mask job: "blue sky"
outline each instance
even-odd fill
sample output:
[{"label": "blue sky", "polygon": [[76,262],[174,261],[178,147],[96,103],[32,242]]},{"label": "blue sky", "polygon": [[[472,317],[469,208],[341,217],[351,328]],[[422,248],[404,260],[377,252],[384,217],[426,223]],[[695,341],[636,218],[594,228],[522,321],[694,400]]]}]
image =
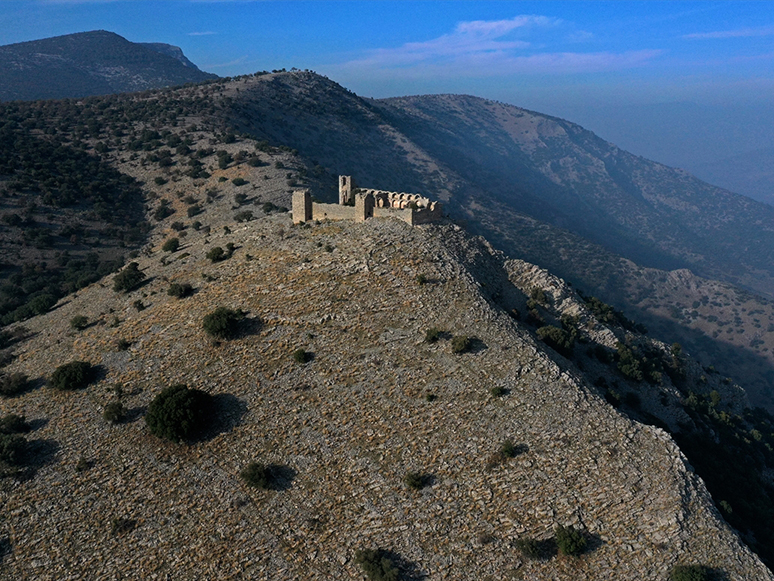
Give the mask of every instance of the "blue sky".
[{"label": "blue sky", "polygon": [[[712,111],[741,111],[766,115],[774,102],[774,2],[750,2],[264,2],[217,0],[146,1],[46,0],[21,2],[0,0],[0,45],[87,30],[106,29],[138,42],[155,41],[178,45],[200,68],[224,76],[267,69],[296,67],[321,72],[362,96],[378,97],[439,92],[470,93],[577,120],[620,144],[629,135],[620,127],[645,108],[673,103],[702,105],[711,119]],[[751,149],[773,146],[762,133],[748,144]]]}]

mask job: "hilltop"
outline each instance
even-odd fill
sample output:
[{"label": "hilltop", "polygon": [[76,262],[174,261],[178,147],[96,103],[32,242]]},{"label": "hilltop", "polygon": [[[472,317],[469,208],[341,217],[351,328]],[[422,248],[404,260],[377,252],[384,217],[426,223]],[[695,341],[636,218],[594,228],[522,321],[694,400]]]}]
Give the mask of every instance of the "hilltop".
[{"label": "hilltop", "polygon": [[[3,562],[10,577],[42,579],[131,572],[140,578],[154,574],[299,578],[358,577],[354,551],[375,546],[390,550],[410,578],[479,579],[508,573],[526,578],[591,579],[612,575],[629,579],[661,579],[677,563],[699,563],[738,579],[773,578],[721,518],[706,490],[666,432],[629,419],[625,413],[656,413],[672,424],[701,425],[685,412],[667,378],[660,398],[648,395],[649,386],[631,387],[615,370],[578,351],[578,366],[537,341],[532,328],[513,318],[513,309],[526,313],[530,307],[522,287],[541,288],[546,295],[535,308],[550,322],[561,312],[575,313],[582,336],[606,350],[627,332],[598,322],[567,285],[530,264],[507,261],[483,240],[472,238],[455,225],[419,227],[375,219],[364,224],[324,223],[293,227],[286,213],[235,223],[229,198],[213,201],[199,217],[210,229],[190,229],[175,253],[159,249],[170,234],[158,229],[137,261],[148,282],[134,292],[116,293],[110,278],[80,290],[48,314],[28,320],[9,369],[29,374],[36,387],[2,403],[4,412],[22,413],[36,427],[29,437],[38,451],[27,479],[2,481],[6,518],[2,530],[11,547]],[[161,387],[182,381],[214,395],[219,421],[205,438],[189,446],[166,443],[149,434],[141,416]],[[514,548],[520,538],[549,542],[557,525],[572,525],[587,533],[591,549],[580,558],[527,559]],[[60,365],[75,359],[99,365],[99,379],[83,390],[62,393],[40,384]],[[203,317],[220,305],[247,313],[239,338],[213,342],[201,328]],[[273,492],[246,488],[237,476],[247,463],[258,460],[282,468],[282,486]],[[618,412],[579,370],[640,393],[642,410],[635,411],[632,395]],[[704,390],[720,390],[728,413],[741,413],[745,395],[712,378]],[[262,198],[282,177],[254,170],[244,174]],[[128,421],[113,427],[102,418],[103,410],[118,397],[129,411]],[[216,264],[205,258],[211,247],[235,245],[233,256]],[[446,334],[473,338],[470,351],[456,355]],[[196,293],[180,300],[166,291],[175,282],[192,284]],[[416,492],[403,483],[411,470],[423,474],[428,485]],[[702,390],[694,365],[686,359],[686,388]],[[497,449],[508,439],[518,446],[515,459],[498,458]],[[292,353],[300,347],[313,355],[307,364],[295,362]],[[77,332],[67,321],[85,315],[89,327]],[[444,332],[437,343],[425,342],[430,327]]]},{"label": "hilltop", "polygon": [[200,70],[186,58],[178,47],[160,43],[133,43],[114,33],[100,30],[0,46],[0,101],[74,98],[97,95],[145,90],[213,79],[218,76]]}]

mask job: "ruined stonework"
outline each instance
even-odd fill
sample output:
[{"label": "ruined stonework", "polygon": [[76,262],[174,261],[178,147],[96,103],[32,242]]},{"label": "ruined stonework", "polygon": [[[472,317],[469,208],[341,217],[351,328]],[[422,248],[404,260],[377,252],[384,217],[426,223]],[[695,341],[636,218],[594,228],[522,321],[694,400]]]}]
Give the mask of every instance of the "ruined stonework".
[{"label": "ruined stonework", "polygon": [[412,225],[437,222],[444,216],[441,204],[426,197],[416,194],[392,192],[380,190],[357,188],[351,176],[339,176],[339,204],[327,204],[312,202],[309,190],[298,190],[293,193],[293,222],[299,223],[311,220],[349,220],[361,222],[374,217],[381,218],[396,218]]}]

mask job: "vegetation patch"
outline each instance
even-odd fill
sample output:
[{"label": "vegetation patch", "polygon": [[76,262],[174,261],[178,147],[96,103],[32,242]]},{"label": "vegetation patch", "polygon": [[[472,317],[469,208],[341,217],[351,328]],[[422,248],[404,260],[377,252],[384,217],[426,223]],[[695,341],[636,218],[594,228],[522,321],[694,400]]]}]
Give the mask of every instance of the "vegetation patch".
[{"label": "vegetation patch", "polygon": [[273,476],[269,467],[263,464],[255,462],[251,462],[240,472],[240,476],[247,486],[268,490],[272,488],[273,480]]},{"label": "vegetation patch", "polygon": [[355,551],[355,561],[363,570],[370,581],[399,581],[400,577],[400,571],[389,556],[388,552],[382,549],[364,549]]},{"label": "vegetation patch", "polygon": [[216,339],[221,339],[225,340],[234,338],[238,335],[240,323],[243,319],[245,315],[244,311],[231,309],[224,307],[218,307],[217,309],[204,317],[202,324],[203,328],[207,334]]},{"label": "vegetation patch", "polygon": [[211,407],[211,396],[201,390],[190,389],[184,384],[176,384],[162,390],[151,402],[145,417],[145,421],[153,435],[178,443],[191,440],[202,432],[209,422],[209,411]]},{"label": "vegetation patch", "polygon": [[167,292],[168,295],[177,298],[185,298],[190,296],[193,294],[194,290],[191,284],[187,283],[172,283],[169,288]]},{"label": "vegetation patch", "polygon": [[29,382],[28,378],[25,374],[17,372],[7,374],[0,374],[0,395],[7,397],[12,397],[25,391],[29,386]]},{"label": "vegetation patch", "polygon": [[570,556],[578,556],[585,552],[587,545],[587,540],[583,533],[571,526],[566,527],[558,526],[555,532],[556,543],[559,550],[562,554]]},{"label": "vegetation patch", "polygon": [[128,292],[139,286],[144,280],[146,276],[144,273],[139,270],[139,264],[136,262],[131,262],[120,272],[114,277],[113,289],[117,292]]},{"label": "vegetation patch", "polygon": [[59,366],[53,373],[49,382],[50,386],[61,391],[67,391],[79,389],[88,385],[94,378],[96,374],[95,369],[90,363],[82,361],[75,361]]},{"label": "vegetation patch", "polygon": [[452,352],[456,354],[461,354],[466,352],[470,350],[472,344],[471,339],[467,336],[461,335],[457,335],[452,337],[451,342]]}]

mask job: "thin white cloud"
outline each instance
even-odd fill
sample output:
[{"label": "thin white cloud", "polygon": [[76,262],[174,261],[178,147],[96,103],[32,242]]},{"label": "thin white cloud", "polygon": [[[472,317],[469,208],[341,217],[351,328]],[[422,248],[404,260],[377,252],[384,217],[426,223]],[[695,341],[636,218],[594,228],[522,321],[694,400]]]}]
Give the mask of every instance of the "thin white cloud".
[{"label": "thin white cloud", "polygon": [[682,37],[686,39],[721,39],[738,38],[755,37],[770,36],[774,35],[774,26],[766,26],[762,27],[752,27],[729,30],[687,34]]},{"label": "thin white cloud", "polygon": [[198,31],[196,32],[190,32],[186,34],[189,36],[203,36],[214,35],[217,33],[213,31]]},{"label": "thin white cloud", "polygon": [[443,76],[488,77],[512,73],[562,73],[618,70],[640,66],[663,53],[658,50],[637,50],[618,53],[602,52],[585,53],[546,49],[546,37],[557,39],[557,30],[563,44],[591,39],[592,34],[581,31],[580,39],[572,26],[559,19],[544,16],[524,15],[505,20],[460,22],[451,32],[427,41],[406,43],[398,47],[369,50],[361,57],[334,67],[342,71],[376,71],[397,73],[406,77],[416,77],[427,74]]},{"label": "thin white cloud", "polygon": [[243,64],[247,64],[248,55],[245,55],[227,63],[211,64],[204,65],[204,68],[221,68],[226,67]]}]

